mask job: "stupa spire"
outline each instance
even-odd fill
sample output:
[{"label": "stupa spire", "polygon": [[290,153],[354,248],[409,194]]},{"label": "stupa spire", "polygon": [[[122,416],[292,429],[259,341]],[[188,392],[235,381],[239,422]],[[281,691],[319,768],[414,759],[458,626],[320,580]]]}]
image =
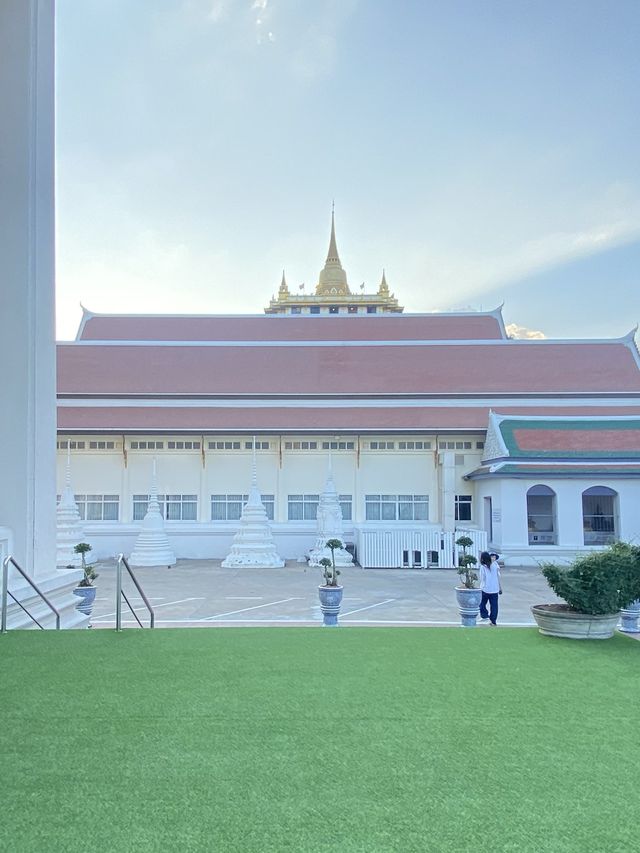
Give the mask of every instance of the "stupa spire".
[{"label": "stupa spire", "polygon": [[346,273],[341,264],[337,248],[337,244],[335,232],[335,213],[334,206],[332,203],[331,225],[330,242],[325,265],[319,276],[319,282],[316,289],[316,295],[348,295],[350,292],[348,287]]},{"label": "stupa spire", "polygon": [[326,264],[332,263],[336,263],[340,264],[339,254],[338,253],[335,232],[335,216],[334,203],[332,203],[331,226],[330,242],[327,257]]}]

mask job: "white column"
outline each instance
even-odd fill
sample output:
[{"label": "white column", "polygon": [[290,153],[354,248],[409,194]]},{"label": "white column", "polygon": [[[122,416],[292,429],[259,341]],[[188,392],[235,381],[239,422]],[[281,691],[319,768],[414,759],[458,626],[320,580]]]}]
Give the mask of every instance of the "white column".
[{"label": "white column", "polygon": [[56,538],[55,434],[54,225],[54,9],[53,0],[2,0],[0,7],[0,112],[3,128],[0,140],[0,315],[3,319],[0,358],[0,383],[3,415],[0,419],[0,469],[3,475],[0,490],[0,526],[10,528],[15,559],[30,573],[42,577],[55,572]]},{"label": "white column", "polygon": [[129,481],[129,464],[127,447],[125,438],[123,435],[123,450],[120,459],[120,496],[119,519],[121,523],[128,523],[132,521],[133,509]]},{"label": "white column", "polygon": [[441,469],[440,486],[440,519],[442,527],[445,532],[453,532],[455,528],[455,455],[453,451],[445,451],[440,453],[440,465]]}]

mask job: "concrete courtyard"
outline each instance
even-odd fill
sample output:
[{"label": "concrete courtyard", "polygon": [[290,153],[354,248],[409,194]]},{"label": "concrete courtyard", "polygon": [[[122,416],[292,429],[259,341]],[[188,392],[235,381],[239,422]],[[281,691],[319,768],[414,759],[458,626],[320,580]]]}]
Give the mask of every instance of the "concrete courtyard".
[{"label": "concrete courtyard", "polygon": [[[322,620],[317,595],[321,572],[304,564],[289,562],[284,569],[222,569],[218,560],[179,560],[175,567],[134,568],[136,576],[155,610],[157,627],[180,627],[320,625]],[[369,570],[353,567],[344,570],[340,578],[345,588],[340,621],[343,626],[448,626],[460,624],[454,591],[459,577],[454,570]],[[534,624],[530,610],[532,604],[557,601],[538,568],[508,568],[502,570],[503,594],[500,599],[499,626],[530,626]],[[115,560],[98,564],[97,595],[91,622],[94,628],[115,626]],[[123,588],[144,624],[148,624],[148,614],[127,573],[123,569]],[[137,624],[123,601],[123,625],[133,626]]]}]

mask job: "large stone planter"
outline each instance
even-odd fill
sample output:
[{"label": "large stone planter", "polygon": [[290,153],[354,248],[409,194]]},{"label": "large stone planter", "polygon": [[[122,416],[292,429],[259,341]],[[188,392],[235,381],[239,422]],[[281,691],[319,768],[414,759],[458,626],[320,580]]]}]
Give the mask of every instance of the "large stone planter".
[{"label": "large stone planter", "polygon": [[455,590],[458,607],[461,618],[461,627],[475,627],[482,595],[481,589],[470,589],[463,587],[456,587]]},{"label": "large stone planter", "polygon": [[606,639],[613,637],[619,618],[619,614],[592,615],[578,612],[570,609],[567,605],[557,604],[534,605],[531,610],[535,620],[538,625],[540,633],[549,636],[576,639]]},{"label": "large stone planter", "polygon": [[621,620],[620,631],[627,633],[640,633],[640,629],[638,625],[638,621],[640,616],[640,599],[631,603],[627,608],[621,609],[620,614]]},{"label": "large stone planter", "polygon": [[74,589],[74,594],[81,599],[76,605],[76,609],[87,616],[91,615],[96,595],[96,586],[86,586],[84,587],[78,587]]},{"label": "large stone planter", "polygon": [[340,609],[343,593],[343,586],[332,586],[320,585],[318,589],[319,593],[320,605],[323,616],[323,625],[334,627],[338,625],[338,614]]}]

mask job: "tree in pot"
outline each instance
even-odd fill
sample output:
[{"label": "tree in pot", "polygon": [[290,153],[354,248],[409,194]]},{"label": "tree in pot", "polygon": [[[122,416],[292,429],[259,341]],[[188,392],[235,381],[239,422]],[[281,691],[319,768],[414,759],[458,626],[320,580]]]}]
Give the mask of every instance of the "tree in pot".
[{"label": "tree in pot", "polygon": [[92,546],[87,543],[78,543],[74,548],[74,552],[81,555],[82,567],[84,575],[74,593],[82,599],[76,606],[78,610],[88,616],[92,615],[91,614],[96,594],[96,589],[93,585],[93,582],[98,576],[93,567],[86,563],[85,554],[92,550]]},{"label": "tree in pot", "polygon": [[541,634],[579,639],[604,639],[612,637],[622,609],[627,610],[640,596],[640,546],[618,541],[604,550],[577,557],[569,567],[563,567],[550,563],[544,563],[541,567],[543,575],[558,597],[567,603],[537,605],[531,608]]},{"label": "tree in pot", "polygon": [[338,615],[342,600],[343,588],[338,582],[338,577],[340,573],[335,564],[335,550],[342,550],[342,542],[338,539],[328,539],[325,546],[331,550],[331,560],[325,556],[318,562],[322,568],[322,574],[324,583],[319,586],[319,596],[324,626],[338,626]]},{"label": "tree in pot", "polygon": [[462,627],[475,627],[481,598],[481,590],[477,588],[478,575],[474,568],[477,563],[477,558],[472,554],[468,553],[468,549],[474,545],[471,538],[467,536],[461,536],[455,542],[462,550],[462,554],[458,554],[458,565],[457,570],[462,584],[455,589]]}]

